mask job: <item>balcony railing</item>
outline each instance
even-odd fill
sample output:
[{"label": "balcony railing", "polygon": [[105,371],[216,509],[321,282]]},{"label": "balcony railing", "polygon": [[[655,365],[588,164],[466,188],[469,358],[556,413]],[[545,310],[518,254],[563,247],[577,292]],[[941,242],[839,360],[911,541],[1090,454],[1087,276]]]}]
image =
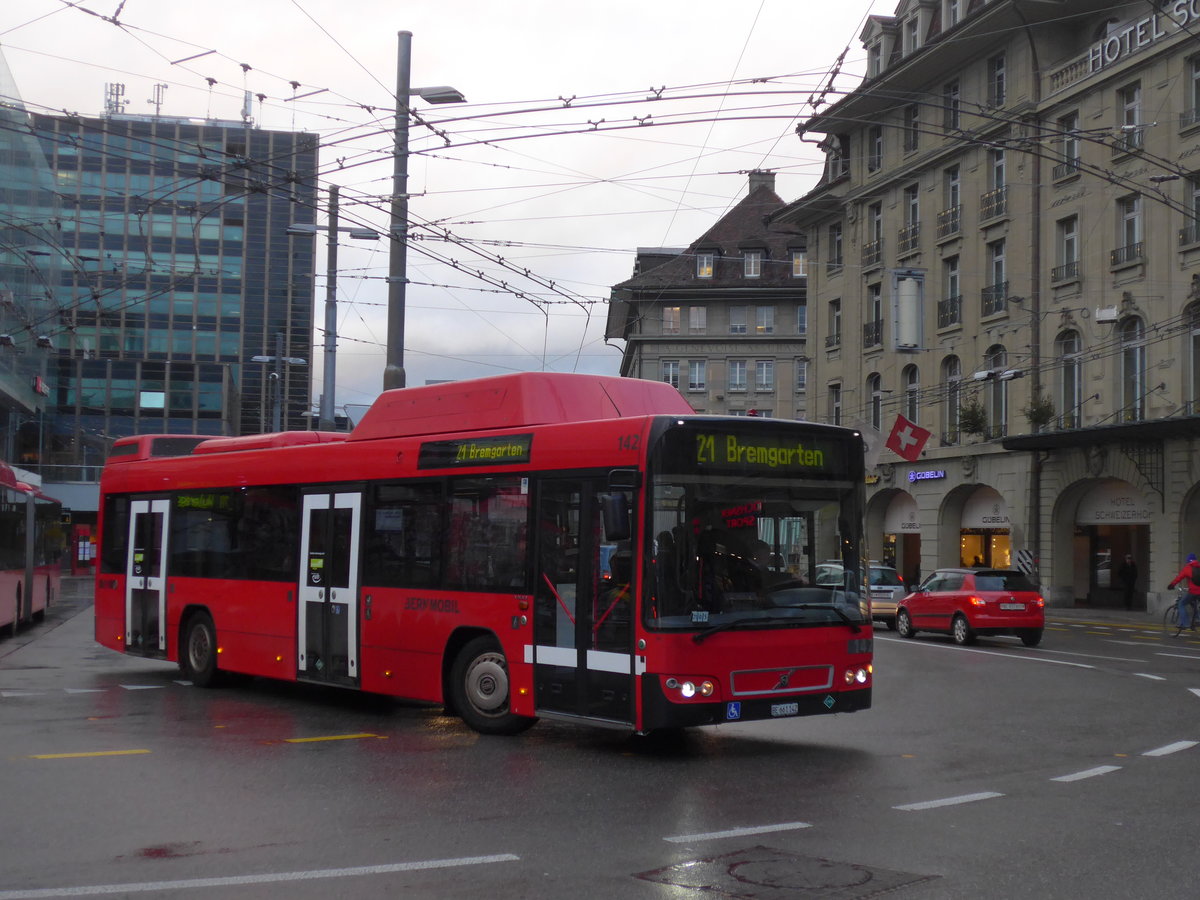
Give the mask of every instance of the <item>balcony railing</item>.
[{"label": "balcony railing", "polygon": [[902,253],[906,253],[918,250],[920,233],[920,222],[915,222],[899,230],[898,235],[898,252]]},{"label": "balcony railing", "polygon": [[1116,249],[1110,252],[1110,266],[1117,267],[1141,261],[1143,258],[1143,242],[1139,241]]},{"label": "balcony railing", "polygon": [[1079,261],[1071,261],[1055,267],[1051,271],[1051,282],[1062,282],[1079,279]]},{"label": "balcony railing", "polygon": [[1200,242],[1200,224],[1193,223],[1179,230],[1179,242],[1181,246],[1188,245]]},{"label": "balcony railing", "polygon": [[960,232],[962,205],[957,205],[937,213],[937,239],[942,239]]},{"label": "balcony railing", "polygon": [[962,321],[962,295],[958,295],[939,301],[937,310],[938,318],[938,327],[943,328],[955,325],[960,325]]},{"label": "balcony railing", "polygon": [[995,315],[1004,311],[1008,290],[1008,281],[1004,281],[981,289],[981,315],[985,317]]},{"label": "balcony railing", "polygon": [[882,240],[875,240],[863,244],[861,260],[863,268],[878,266],[880,263],[882,255]]},{"label": "balcony railing", "polygon": [[863,347],[868,348],[881,345],[882,341],[882,337],[883,325],[882,321],[876,321],[864,323],[863,328]]},{"label": "balcony railing", "polygon": [[1056,165],[1052,171],[1052,179],[1055,181],[1063,180],[1079,174],[1080,160],[1075,158]]},{"label": "balcony railing", "polygon": [[1140,130],[1134,130],[1123,134],[1121,137],[1114,139],[1113,146],[1113,157],[1134,153],[1141,150],[1144,144],[1144,132]]},{"label": "balcony railing", "polygon": [[980,219],[985,220],[1005,215],[1007,211],[1007,187],[1002,187],[982,194],[980,198]]},{"label": "balcony railing", "polygon": [[1200,108],[1195,108],[1179,114],[1179,126],[1180,130],[1192,127],[1200,123]]},{"label": "balcony railing", "polygon": [[833,333],[825,337],[825,345],[826,349],[832,349],[840,347],[841,341],[841,333]]}]

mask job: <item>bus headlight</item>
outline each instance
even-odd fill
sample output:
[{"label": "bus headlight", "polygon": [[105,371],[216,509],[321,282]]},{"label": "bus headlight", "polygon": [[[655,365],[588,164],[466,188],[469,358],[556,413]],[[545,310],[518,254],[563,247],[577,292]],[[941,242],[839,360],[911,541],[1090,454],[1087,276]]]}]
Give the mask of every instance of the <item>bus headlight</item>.
[{"label": "bus headlight", "polygon": [[868,667],[859,667],[845,670],[844,677],[846,685],[851,686],[856,684],[860,685],[864,685],[868,683],[870,678],[870,672]]},{"label": "bus headlight", "polygon": [[665,687],[670,691],[678,691],[678,699],[689,700],[696,698],[707,698],[714,695],[716,689],[714,680],[708,679],[697,680],[691,679],[679,679],[672,676],[664,680]]}]

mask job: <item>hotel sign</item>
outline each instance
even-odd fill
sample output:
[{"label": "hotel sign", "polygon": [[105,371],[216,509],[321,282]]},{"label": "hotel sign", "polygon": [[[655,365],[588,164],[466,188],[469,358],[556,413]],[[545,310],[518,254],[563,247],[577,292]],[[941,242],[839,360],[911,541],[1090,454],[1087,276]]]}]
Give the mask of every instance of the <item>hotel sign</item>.
[{"label": "hotel sign", "polygon": [[1146,47],[1191,27],[1200,20],[1200,0],[1169,0],[1163,6],[1163,11],[1118,25],[1105,37],[1093,44],[1088,53],[1088,73],[1095,73]]}]

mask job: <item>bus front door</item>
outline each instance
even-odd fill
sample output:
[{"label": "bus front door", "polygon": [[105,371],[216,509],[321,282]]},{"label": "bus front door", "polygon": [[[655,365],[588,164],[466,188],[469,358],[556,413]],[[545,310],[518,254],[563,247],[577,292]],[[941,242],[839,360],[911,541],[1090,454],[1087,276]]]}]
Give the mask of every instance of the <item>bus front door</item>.
[{"label": "bus front door", "polygon": [[304,495],[297,631],[297,679],[356,686],[359,679],[358,656],[358,552],[361,524],[362,494],[356,491],[311,493]]},{"label": "bus front door", "polygon": [[538,503],[534,644],[535,702],[537,713],[580,716],[631,725],[635,720],[634,700],[637,659],[633,651],[633,603],[630,540],[607,541],[601,520],[601,506],[606,496],[601,479],[564,480],[543,480]]},{"label": "bus front door", "polygon": [[166,499],[133,500],[130,505],[130,515],[125,597],[125,643],[127,652],[150,657],[166,657],[166,592],[165,561],[168,539],[168,522],[170,501]]}]

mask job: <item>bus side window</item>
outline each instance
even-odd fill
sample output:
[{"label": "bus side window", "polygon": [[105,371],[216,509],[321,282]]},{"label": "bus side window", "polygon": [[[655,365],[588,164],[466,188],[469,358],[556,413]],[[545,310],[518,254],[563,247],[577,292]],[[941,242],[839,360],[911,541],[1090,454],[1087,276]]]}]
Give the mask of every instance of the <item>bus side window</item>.
[{"label": "bus side window", "polygon": [[365,537],[364,584],[378,586],[433,587],[441,583],[442,543],[444,528],[439,509],[442,503],[442,489],[440,484],[384,484],[376,486],[373,493],[372,514],[368,516]]}]

